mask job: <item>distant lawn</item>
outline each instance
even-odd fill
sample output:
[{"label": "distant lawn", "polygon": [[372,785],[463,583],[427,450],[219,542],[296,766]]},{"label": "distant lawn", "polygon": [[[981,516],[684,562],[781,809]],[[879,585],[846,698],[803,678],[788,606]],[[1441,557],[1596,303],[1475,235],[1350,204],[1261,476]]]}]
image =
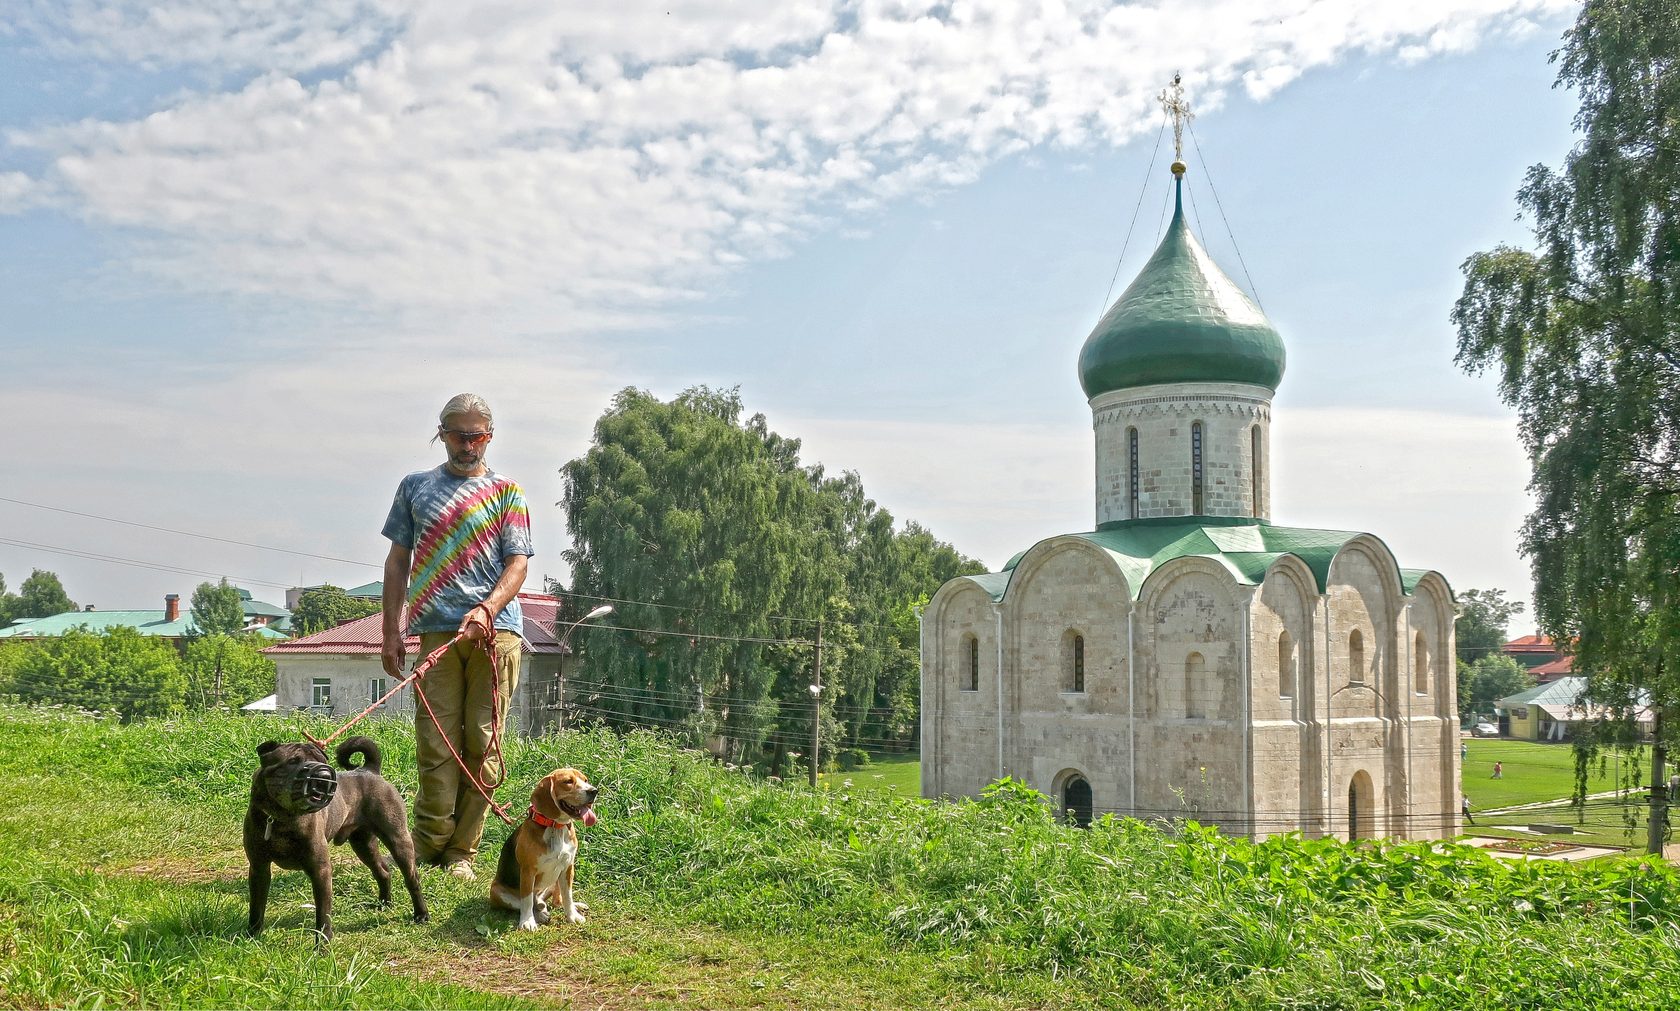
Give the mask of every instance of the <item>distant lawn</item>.
[{"label": "distant lawn", "polygon": [[871,764],[851,771],[825,774],[820,777],[821,784],[831,789],[838,788],[850,780],[853,789],[891,792],[902,797],[920,797],[920,763],[918,754],[887,755],[873,755]]},{"label": "distant lawn", "polygon": [[[1516,805],[1568,799],[1574,788],[1574,751],[1568,743],[1550,744],[1499,739],[1465,739],[1469,750],[1462,767],[1462,792],[1472,798],[1473,812]],[[1594,768],[1588,782],[1588,794],[1617,789],[1615,765],[1613,761],[1600,776]],[[1503,778],[1496,780],[1491,778],[1495,761],[1503,762]]]},{"label": "distant lawn", "polygon": [[[1497,739],[1471,739],[1463,770],[1463,791],[1472,799],[1477,825],[1464,827],[1470,835],[1535,838],[1534,834],[1517,830],[1533,824],[1556,824],[1573,826],[1573,834],[1545,836],[1556,839],[1611,846],[1641,848],[1645,845],[1646,797],[1643,791],[1632,792],[1621,798],[1612,797],[1589,800],[1580,812],[1566,803],[1574,788],[1574,753],[1569,743],[1549,744]],[[1609,756],[1601,773],[1595,760],[1588,782],[1588,795],[1617,790],[1618,774],[1626,776],[1631,755]],[[1501,814],[1485,814],[1491,809],[1556,800],[1556,805]],[[1494,781],[1491,776],[1494,761],[1503,761],[1503,778]]]}]

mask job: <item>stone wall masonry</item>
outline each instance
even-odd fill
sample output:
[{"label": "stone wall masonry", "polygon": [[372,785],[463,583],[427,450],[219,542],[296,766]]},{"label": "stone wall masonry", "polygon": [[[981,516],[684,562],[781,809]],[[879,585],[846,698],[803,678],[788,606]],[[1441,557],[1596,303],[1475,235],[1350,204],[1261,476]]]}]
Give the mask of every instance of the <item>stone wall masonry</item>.
[{"label": "stone wall masonry", "polygon": [[[1127,615],[1130,595],[1112,560],[1101,548],[1081,538],[1067,538],[1039,545],[1019,562],[1005,605],[1005,663],[1007,703],[1016,713],[1122,714],[1128,711],[1127,656]],[[1073,635],[1082,636],[1084,648],[1084,691],[1073,692]]]},{"label": "stone wall masonry", "polygon": [[[1193,515],[1191,425],[1202,421],[1203,503],[1200,515],[1270,517],[1270,390],[1246,384],[1201,383],[1144,387],[1101,394],[1091,401],[1095,439],[1096,522]],[[1130,429],[1138,430],[1140,483],[1137,515],[1133,516],[1130,498]],[[1252,429],[1260,429],[1259,511],[1255,507]]]},{"label": "stone wall masonry", "polygon": [[[997,652],[996,620],[990,596],[973,581],[961,577],[948,583],[935,595],[923,617],[922,686],[923,714],[923,760],[922,793],[926,797],[975,795],[997,777]],[[978,643],[979,676],[977,690],[967,691],[969,655],[965,644],[971,635]]]},{"label": "stone wall masonry", "polygon": [[1124,717],[1094,715],[1073,717],[1047,714],[1023,714],[1017,723],[1015,740],[1018,744],[1016,766],[1022,779],[1060,804],[1064,801],[1061,791],[1072,774],[1081,776],[1091,785],[1093,809],[1099,814],[1109,811],[1130,811],[1133,807],[1130,791],[1131,746]]},{"label": "stone wall masonry", "polygon": [[[1133,811],[1142,816],[1193,817],[1231,832],[1262,836],[1293,830],[1346,838],[1350,830],[1349,788],[1358,782],[1363,800],[1360,834],[1434,838],[1455,835],[1458,795],[1456,704],[1449,660],[1453,654],[1451,593],[1437,575],[1425,576],[1411,596],[1404,595],[1382,544],[1362,534],[1337,554],[1322,595],[1306,566],[1282,559],[1257,589],[1232,585],[1230,574],[1211,560],[1185,557],[1168,563],[1149,580],[1135,604],[1111,559],[1092,543],[1072,537],[1045,540],[1021,560],[1003,607],[1004,773],[1019,777],[1060,803],[1062,787],[1074,773],[1091,783],[1095,810]],[[974,795],[997,777],[995,612],[985,592],[966,578],[942,587],[925,615],[923,644],[924,794]],[[1085,637],[1085,692],[1066,691],[1072,632]],[[1287,632],[1296,668],[1294,696],[1280,692],[1278,641]],[[980,691],[964,692],[968,634],[980,642]],[[1352,684],[1347,633],[1357,627],[1363,639],[1363,680]],[[1415,691],[1419,641],[1426,668],[1426,691]],[[1134,681],[1136,711],[1126,689]]]}]

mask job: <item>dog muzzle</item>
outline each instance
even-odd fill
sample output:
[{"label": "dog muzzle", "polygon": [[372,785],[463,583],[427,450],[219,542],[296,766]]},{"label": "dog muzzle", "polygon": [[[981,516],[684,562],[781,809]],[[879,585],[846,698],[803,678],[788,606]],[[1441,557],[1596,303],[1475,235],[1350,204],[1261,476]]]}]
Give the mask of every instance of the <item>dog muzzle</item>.
[{"label": "dog muzzle", "polygon": [[322,810],[330,804],[336,793],[338,784],[335,770],[325,763],[306,763],[298,766],[289,773],[276,799],[287,809],[296,814],[307,814]]}]

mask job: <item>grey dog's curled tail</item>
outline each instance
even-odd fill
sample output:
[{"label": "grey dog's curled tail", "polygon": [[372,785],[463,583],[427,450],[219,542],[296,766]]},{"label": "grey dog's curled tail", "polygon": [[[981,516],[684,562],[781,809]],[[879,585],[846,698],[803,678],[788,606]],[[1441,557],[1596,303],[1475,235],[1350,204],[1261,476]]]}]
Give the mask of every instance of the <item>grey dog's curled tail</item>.
[{"label": "grey dog's curled tail", "polygon": [[[340,743],[336,749],[335,756],[340,767],[347,770],[361,768],[378,775],[381,770],[381,750],[375,741],[365,736],[353,736]],[[354,765],[350,762],[351,755],[360,754],[364,757],[360,766]]]}]

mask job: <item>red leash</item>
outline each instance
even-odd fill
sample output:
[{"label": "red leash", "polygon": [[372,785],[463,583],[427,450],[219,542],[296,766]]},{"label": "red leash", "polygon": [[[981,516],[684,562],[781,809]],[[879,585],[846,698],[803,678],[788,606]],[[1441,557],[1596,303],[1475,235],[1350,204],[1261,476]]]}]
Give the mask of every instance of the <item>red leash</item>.
[{"label": "red leash", "polygon": [[470,784],[482,795],[491,810],[508,825],[517,824],[504,807],[493,800],[492,792],[505,781],[506,769],[502,753],[502,720],[499,690],[500,681],[495,654],[492,629],[482,640],[484,652],[489,662],[492,685],[492,718],[491,735],[484,758],[487,763],[494,756],[501,771],[494,783],[485,783],[472,771],[454,746],[420,687],[419,679],[433,668],[444,654],[461,640],[465,633],[459,633],[426,655],[405,678],[401,679],[394,687],[324,739],[318,739],[304,730],[303,736],[326,752],[327,746],[408,685],[413,684],[417,696],[431,718],[446,746]]}]

